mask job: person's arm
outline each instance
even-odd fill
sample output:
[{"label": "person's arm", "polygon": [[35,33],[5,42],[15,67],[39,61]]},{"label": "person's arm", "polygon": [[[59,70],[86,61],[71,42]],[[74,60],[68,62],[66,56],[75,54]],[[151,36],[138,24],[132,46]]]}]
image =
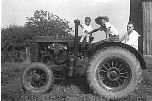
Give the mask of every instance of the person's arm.
[{"label": "person's arm", "polygon": [[106,21],[105,26],[107,30],[106,31],[106,39],[109,39],[109,36],[111,25],[108,21],[107,23]]},{"label": "person's arm", "polygon": [[131,35],[133,36],[129,37],[129,40],[125,43],[132,46],[136,41],[137,41],[138,37],[137,35]]},{"label": "person's arm", "polygon": [[106,34],[106,38],[108,41],[109,38],[110,28],[111,27],[107,28]]},{"label": "person's arm", "polygon": [[128,34],[127,32],[125,33],[121,36],[119,40],[121,41],[119,42],[126,43]]},{"label": "person's arm", "polygon": [[81,26],[79,27],[84,28],[82,24],[79,25]]},{"label": "person's arm", "polygon": [[88,33],[90,33],[91,34],[100,30],[101,31],[106,29],[102,26],[100,26],[100,27],[95,29]]},{"label": "person's arm", "polygon": [[100,28],[97,28],[95,29],[88,33],[90,33],[91,34],[100,30]]}]

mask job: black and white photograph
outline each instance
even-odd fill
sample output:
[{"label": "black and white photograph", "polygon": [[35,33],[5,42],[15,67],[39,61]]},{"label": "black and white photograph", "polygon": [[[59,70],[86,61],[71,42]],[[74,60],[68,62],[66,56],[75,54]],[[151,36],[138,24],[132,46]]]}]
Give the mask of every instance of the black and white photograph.
[{"label": "black and white photograph", "polygon": [[152,101],[152,0],[2,0],[1,3],[1,97],[1,101]]}]

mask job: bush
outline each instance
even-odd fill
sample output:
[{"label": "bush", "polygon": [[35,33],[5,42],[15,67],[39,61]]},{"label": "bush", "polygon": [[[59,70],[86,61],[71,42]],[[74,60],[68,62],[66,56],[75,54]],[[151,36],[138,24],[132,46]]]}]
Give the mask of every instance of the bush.
[{"label": "bush", "polygon": [[26,58],[26,53],[20,50],[14,50],[12,51],[3,51],[1,54],[1,61],[2,63],[7,61],[8,62],[24,62]]}]

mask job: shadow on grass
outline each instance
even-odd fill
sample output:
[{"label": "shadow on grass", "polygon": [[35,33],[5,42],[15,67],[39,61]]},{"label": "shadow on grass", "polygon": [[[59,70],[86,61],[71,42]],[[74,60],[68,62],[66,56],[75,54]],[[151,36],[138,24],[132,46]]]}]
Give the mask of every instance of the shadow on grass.
[{"label": "shadow on grass", "polygon": [[67,87],[73,85],[78,87],[83,93],[88,94],[92,93],[92,90],[90,88],[86,78],[85,77],[79,78],[81,77],[73,77],[71,78],[67,78],[60,80],[59,79],[55,80],[54,84],[63,86]]}]

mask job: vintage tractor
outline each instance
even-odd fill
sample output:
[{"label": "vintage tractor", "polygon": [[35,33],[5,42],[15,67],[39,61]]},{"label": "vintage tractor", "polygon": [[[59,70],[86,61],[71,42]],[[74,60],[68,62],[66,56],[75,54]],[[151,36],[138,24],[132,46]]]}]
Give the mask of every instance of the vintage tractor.
[{"label": "vintage tractor", "polygon": [[130,46],[120,42],[102,41],[95,43],[91,43],[87,44],[83,43],[80,48],[78,33],[78,27],[80,23],[80,20],[75,20],[75,35],[74,39],[65,39],[60,38],[56,39],[52,39],[52,37],[44,36],[40,36],[35,38],[30,50],[31,63],[24,71],[22,77],[22,84],[24,89],[30,92],[35,93],[43,93],[48,92],[51,88],[55,79],[70,77],[86,77],[90,86],[94,93],[98,95],[107,99],[118,99],[127,96],[137,89],[142,79],[143,70],[147,69],[145,62],[141,54],[137,50]]}]

